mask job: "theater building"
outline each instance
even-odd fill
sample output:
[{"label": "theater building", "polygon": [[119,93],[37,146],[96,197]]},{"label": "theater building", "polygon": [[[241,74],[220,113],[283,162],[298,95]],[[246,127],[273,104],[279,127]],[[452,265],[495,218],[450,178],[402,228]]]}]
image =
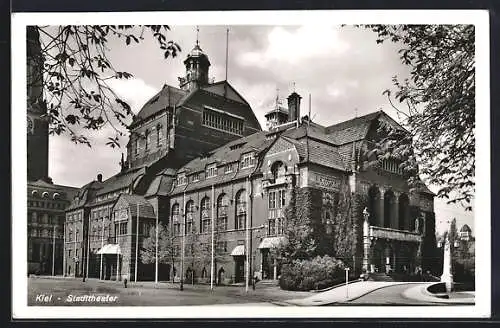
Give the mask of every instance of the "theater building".
[{"label": "theater building", "polygon": [[294,92],[288,96],[286,108],[278,104],[266,114],[267,130],[262,130],[248,102],[226,81],[209,83],[210,60],[197,43],[185,60],[186,76],[179,79],[179,87],[165,86],[144,105],[131,124],[126,159],[122,158],[120,172],[107,180],[100,178],[82,188],[66,214],[66,232],[79,231],[78,240],[71,242],[76,235],[67,238],[65,253],[69,260],[74,254],[80,264],[66,260],[66,272],[71,275],[86,274],[104,279],[154,280],[154,265],[142,263],[140,256],[141,245],[156,221],[166,225],[172,239],[173,258],[160,266],[159,279],[210,281],[213,249],[214,283],[226,284],[243,282],[248,271],[262,279],[277,279],[281,271],[274,250],[285,238],[287,223],[284,210],[289,206],[313,226],[317,238],[328,252],[349,262],[355,272],[370,271],[386,272],[412,270],[418,265],[429,266],[436,246],[433,194],[426,188],[411,192],[397,161],[380,161],[373,165],[365,165],[374,159],[366,156],[381,137],[378,127],[382,124],[404,132],[403,128],[384,112],[380,111],[330,126],[324,126],[300,116],[301,96]]}]

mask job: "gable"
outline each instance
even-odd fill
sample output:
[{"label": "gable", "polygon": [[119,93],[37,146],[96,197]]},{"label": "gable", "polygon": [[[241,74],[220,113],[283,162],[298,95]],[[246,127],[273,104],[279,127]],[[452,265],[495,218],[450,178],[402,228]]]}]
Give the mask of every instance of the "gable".
[{"label": "gable", "polygon": [[247,101],[228,83],[225,81],[221,82],[220,82],[212,84],[203,88],[203,89],[207,91],[218,95],[223,96],[225,95],[227,98],[237,102],[239,102],[246,105],[249,105]]},{"label": "gable", "polygon": [[275,154],[285,152],[289,150],[293,150],[296,151],[294,144],[282,138],[278,138],[274,143],[268,150],[266,153],[266,156]]}]

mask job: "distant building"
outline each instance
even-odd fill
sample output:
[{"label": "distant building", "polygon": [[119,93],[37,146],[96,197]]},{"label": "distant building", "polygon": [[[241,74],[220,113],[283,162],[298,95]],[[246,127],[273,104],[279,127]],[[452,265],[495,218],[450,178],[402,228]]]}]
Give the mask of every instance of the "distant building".
[{"label": "distant building", "polygon": [[63,262],[63,247],[64,211],[71,201],[78,188],[53,184],[48,174],[48,123],[45,117],[46,107],[42,101],[42,78],[40,68],[42,64],[38,31],[33,27],[27,27],[27,122],[27,215],[28,257],[28,273],[49,274],[62,274]]},{"label": "distant building", "polygon": [[180,88],[166,85],[144,105],[129,127],[131,134],[127,147],[127,158],[123,159],[120,172],[105,181],[100,178],[82,187],[66,213],[65,273],[71,275],[86,274],[103,279],[154,279],[154,264],[143,264],[140,258],[140,249],[157,219],[169,227],[174,246],[174,258],[160,266],[160,279],[209,279],[212,235],[214,229],[215,283],[236,283],[244,280],[247,254],[250,259],[251,274],[266,279],[276,279],[281,271],[272,251],[283,240],[286,227],[285,208],[295,198],[295,205],[318,230],[327,246],[333,248],[340,236],[334,234],[340,224],[349,235],[345,242],[350,251],[347,261],[351,261],[355,272],[364,270],[385,272],[411,270],[417,265],[429,266],[436,246],[433,195],[426,187],[411,193],[397,161],[381,161],[373,167],[366,166],[366,153],[380,137],[378,127],[382,124],[404,130],[382,110],[328,127],[300,118],[300,95],[294,92],[288,98],[288,108],[277,106],[267,114],[269,131],[262,130],[248,102],[226,81],[209,83],[210,60],[197,43],[185,60],[186,76],[179,79]]}]

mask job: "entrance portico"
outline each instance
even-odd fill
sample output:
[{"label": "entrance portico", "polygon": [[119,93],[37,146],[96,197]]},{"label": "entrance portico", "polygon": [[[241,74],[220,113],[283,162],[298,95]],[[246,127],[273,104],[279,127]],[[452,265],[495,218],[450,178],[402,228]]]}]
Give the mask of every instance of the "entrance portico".
[{"label": "entrance portico", "polygon": [[412,272],[416,264],[418,249],[422,241],[422,236],[418,233],[374,226],[369,226],[368,234],[365,238],[364,270],[367,272],[382,272],[386,273],[397,272]]}]

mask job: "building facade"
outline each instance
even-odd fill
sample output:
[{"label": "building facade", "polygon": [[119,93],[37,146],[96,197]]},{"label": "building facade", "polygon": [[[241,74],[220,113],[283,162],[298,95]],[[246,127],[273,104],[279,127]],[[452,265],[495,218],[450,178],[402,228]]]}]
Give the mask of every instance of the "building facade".
[{"label": "building facade", "polygon": [[28,26],[27,31],[27,167],[27,212],[28,274],[63,274],[63,245],[65,208],[69,205],[78,189],[73,187],[54,184],[48,175],[48,157],[49,145],[48,122],[45,116],[47,110],[42,98],[43,78],[40,71],[43,64],[38,32],[35,27]]},{"label": "building facade", "polygon": [[[287,227],[286,209],[290,208],[310,224],[327,252],[349,262],[355,272],[376,272],[411,271],[417,266],[430,267],[436,246],[433,195],[427,188],[411,191],[397,161],[376,161],[375,165],[365,164],[374,160],[367,155],[382,136],[379,131],[380,124],[404,131],[391,117],[380,111],[330,126],[324,126],[300,117],[301,96],[294,92],[288,97],[288,108],[278,105],[267,114],[268,131],[262,130],[249,104],[227,81],[209,83],[209,59],[197,43],[185,60],[186,76],[180,79],[180,88],[166,85],[138,113],[130,126],[130,140],[127,146],[127,159],[122,159],[120,173],[106,180],[99,179],[85,186],[66,213],[66,233],[78,228],[82,232],[74,243],[67,234],[65,244],[66,272],[70,274],[86,274],[104,279],[154,280],[154,265],[141,260],[142,244],[157,222],[167,226],[172,246],[172,258],[160,264],[159,279],[214,282],[224,284],[243,282],[247,274],[263,279],[277,279],[281,270],[274,251],[284,241]],[[70,262],[71,254],[78,258],[77,262]]]}]

